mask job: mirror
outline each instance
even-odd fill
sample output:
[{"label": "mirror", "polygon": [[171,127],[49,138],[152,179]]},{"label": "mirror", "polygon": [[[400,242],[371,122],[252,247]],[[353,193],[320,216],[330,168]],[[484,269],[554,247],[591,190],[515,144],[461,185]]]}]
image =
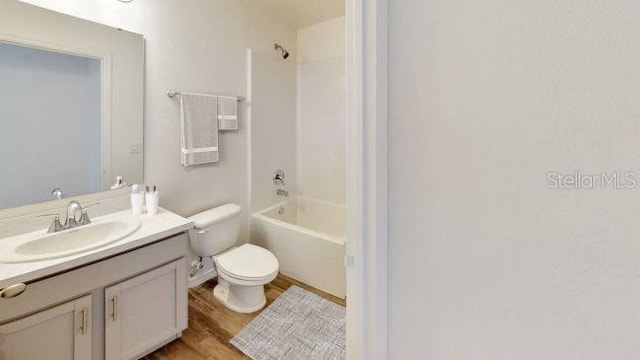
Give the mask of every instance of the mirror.
[{"label": "mirror", "polygon": [[143,36],[68,16],[13,0],[0,0],[0,180],[0,209],[54,200],[61,195],[67,197],[109,190],[115,182],[116,176],[122,176],[128,184],[143,182],[143,96],[144,42]]}]

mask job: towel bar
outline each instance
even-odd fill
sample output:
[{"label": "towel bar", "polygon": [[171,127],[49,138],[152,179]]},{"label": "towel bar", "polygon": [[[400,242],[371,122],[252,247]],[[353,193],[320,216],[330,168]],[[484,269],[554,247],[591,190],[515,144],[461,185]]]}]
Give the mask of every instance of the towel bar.
[{"label": "towel bar", "polygon": [[[209,96],[219,96],[219,95],[206,94],[199,93],[181,92],[174,90],[170,90],[168,91],[167,92],[167,96],[171,98],[175,97],[175,96],[183,94],[190,95]],[[245,97],[241,96],[236,97],[240,102],[245,100]],[[223,96],[224,95],[220,95],[221,96]]]}]

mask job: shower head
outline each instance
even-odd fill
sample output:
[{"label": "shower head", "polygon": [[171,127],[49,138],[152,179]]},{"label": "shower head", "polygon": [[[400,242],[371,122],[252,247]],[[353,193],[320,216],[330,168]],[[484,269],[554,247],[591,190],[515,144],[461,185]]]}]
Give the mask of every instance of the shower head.
[{"label": "shower head", "polygon": [[276,43],[274,44],[274,48],[278,53],[279,51],[280,55],[283,59],[287,59],[288,58],[290,54],[289,51],[282,47],[280,44]]}]

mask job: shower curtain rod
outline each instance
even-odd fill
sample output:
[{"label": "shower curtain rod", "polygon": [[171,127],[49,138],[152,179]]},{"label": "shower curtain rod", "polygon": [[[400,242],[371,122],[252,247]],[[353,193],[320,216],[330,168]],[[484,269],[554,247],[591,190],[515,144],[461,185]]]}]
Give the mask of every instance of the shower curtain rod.
[{"label": "shower curtain rod", "polygon": [[[196,95],[200,96],[217,97],[218,95],[207,94],[197,93],[186,92],[182,92],[175,90],[170,90],[168,91],[167,92],[167,96],[171,98],[172,98],[178,95]],[[241,96],[236,97],[240,102],[245,100],[245,97]]]}]

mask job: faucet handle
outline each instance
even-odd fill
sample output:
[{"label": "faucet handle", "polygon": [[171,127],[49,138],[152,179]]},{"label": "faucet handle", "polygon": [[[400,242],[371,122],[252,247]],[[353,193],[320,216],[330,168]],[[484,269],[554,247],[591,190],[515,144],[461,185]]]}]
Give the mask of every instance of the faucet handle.
[{"label": "faucet handle", "polygon": [[36,217],[41,218],[50,217],[54,217],[59,218],[59,216],[61,215],[52,213],[50,214],[44,214],[36,215]]},{"label": "faucet handle", "polygon": [[100,205],[101,204],[100,202],[96,202],[85,206],[82,206],[81,209],[83,211],[88,208],[92,207],[96,205]]},{"label": "faucet handle", "polygon": [[59,219],[59,214],[44,214],[40,215],[37,215],[37,217],[51,217],[52,221],[47,231],[47,233],[53,233],[58,232],[64,230],[64,226],[61,223]]},{"label": "faucet handle", "polygon": [[81,214],[79,222],[78,220],[78,226],[87,225],[91,223],[88,213],[86,210],[87,208],[101,204],[98,202],[87,205],[81,208]]},{"label": "faucet handle", "polygon": [[78,224],[79,226],[91,224],[91,221],[86,210],[83,209],[81,212],[81,216],[79,221]]},{"label": "faucet handle", "polygon": [[82,217],[82,213],[86,212],[85,210],[93,206],[98,205],[101,203],[99,202],[94,203],[84,206],[77,202],[76,203],[77,206],[75,206],[72,208],[73,214],[68,213],[68,217],[73,219],[76,220],[76,215],[79,211],[81,214]]},{"label": "faucet handle", "polygon": [[278,169],[274,172],[273,177],[273,181],[275,185],[279,186],[283,186],[286,184],[285,183],[284,179],[285,175],[283,171],[284,170]]}]

